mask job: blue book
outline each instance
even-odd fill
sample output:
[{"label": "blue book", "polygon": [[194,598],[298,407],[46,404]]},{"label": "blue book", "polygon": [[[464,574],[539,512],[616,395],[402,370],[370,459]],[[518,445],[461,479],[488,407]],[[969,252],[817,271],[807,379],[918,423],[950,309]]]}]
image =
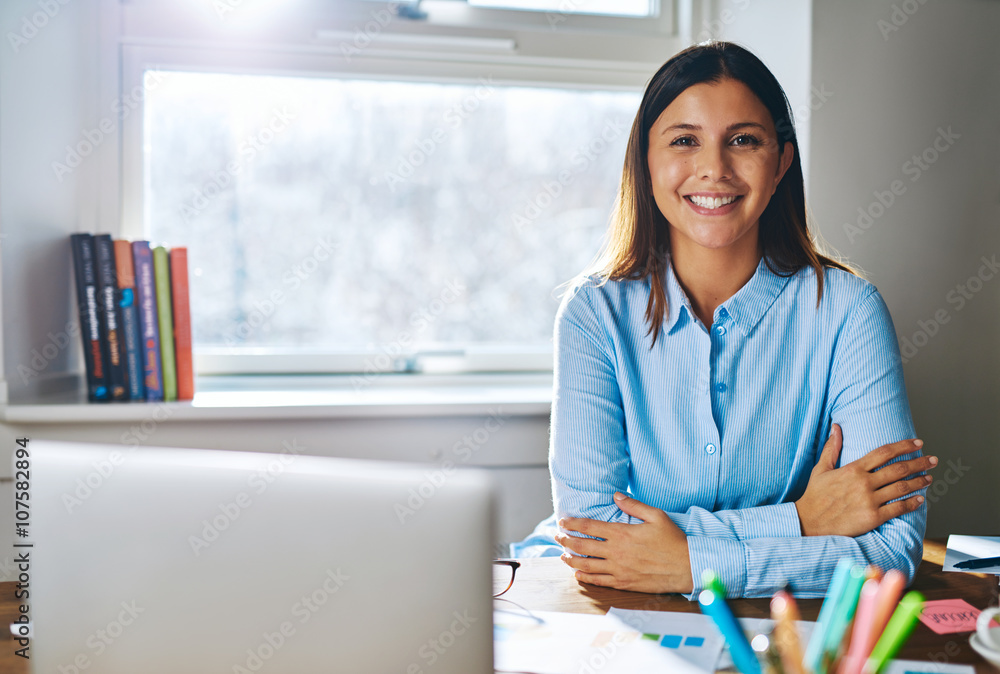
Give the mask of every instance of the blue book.
[{"label": "blue book", "polygon": [[159,318],[158,313],[153,257],[148,241],[137,241],[132,243],[133,259],[135,268],[138,309],[142,346],[141,350],[144,374],[145,396],[146,401],[164,401],[163,377],[160,354]]}]

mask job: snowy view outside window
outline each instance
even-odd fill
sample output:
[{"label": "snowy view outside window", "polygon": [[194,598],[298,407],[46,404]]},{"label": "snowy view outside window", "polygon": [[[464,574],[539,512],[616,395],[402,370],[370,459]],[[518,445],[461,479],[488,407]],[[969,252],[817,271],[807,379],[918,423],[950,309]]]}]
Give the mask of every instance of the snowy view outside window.
[{"label": "snowy view outside window", "polygon": [[144,121],[144,227],[151,241],[189,248],[193,330],[196,346],[299,348],[333,351],[369,351],[404,336],[417,348],[470,345],[550,345],[560,286],[584,268],[599,250],[618,185],[625,145],[640,94],[501,86],[487,78],[464,85],[343,79],[148,71]]}]

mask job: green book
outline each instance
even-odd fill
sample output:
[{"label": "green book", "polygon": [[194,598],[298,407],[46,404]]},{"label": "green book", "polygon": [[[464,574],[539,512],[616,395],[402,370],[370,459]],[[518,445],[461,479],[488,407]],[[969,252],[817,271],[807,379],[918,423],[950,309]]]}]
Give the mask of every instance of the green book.
[{"label": "green book", "polygon": [[160,246],[153,249],[153,257],[160,339],[160,350],[165,401],[177,401],[177,377],[174,347],[174,337],[172,313],[171,287],[168,252],[165,247]]}]

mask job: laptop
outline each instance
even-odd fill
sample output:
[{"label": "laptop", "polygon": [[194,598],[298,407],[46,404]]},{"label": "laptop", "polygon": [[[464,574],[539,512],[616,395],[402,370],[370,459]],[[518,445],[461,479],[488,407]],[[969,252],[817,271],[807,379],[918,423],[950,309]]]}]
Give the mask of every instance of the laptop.
[{"label": "laptop", "polygon": [[48,442],[31,441],[31,504],[30,547],[31,565],[32,671],[39,674],[320,673],[468,674],[493,672],[491,559],[495,496],[485,475],[474,471],[445,472],[401,464],[305,456],[291,452],[275,454]]}]

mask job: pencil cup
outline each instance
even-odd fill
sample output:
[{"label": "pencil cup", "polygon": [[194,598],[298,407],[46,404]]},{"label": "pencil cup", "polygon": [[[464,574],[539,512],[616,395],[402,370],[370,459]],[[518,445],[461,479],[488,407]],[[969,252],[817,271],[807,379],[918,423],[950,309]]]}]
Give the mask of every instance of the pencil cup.
[{"label": "pencil cup", "polygon": [[1000,653],[1000,625],[996,621],[997,616],[1000,615],[1000,607],[993,607],[982,610],[977,620],[976,630],[979,638],[983,645],[991,649]]}]

